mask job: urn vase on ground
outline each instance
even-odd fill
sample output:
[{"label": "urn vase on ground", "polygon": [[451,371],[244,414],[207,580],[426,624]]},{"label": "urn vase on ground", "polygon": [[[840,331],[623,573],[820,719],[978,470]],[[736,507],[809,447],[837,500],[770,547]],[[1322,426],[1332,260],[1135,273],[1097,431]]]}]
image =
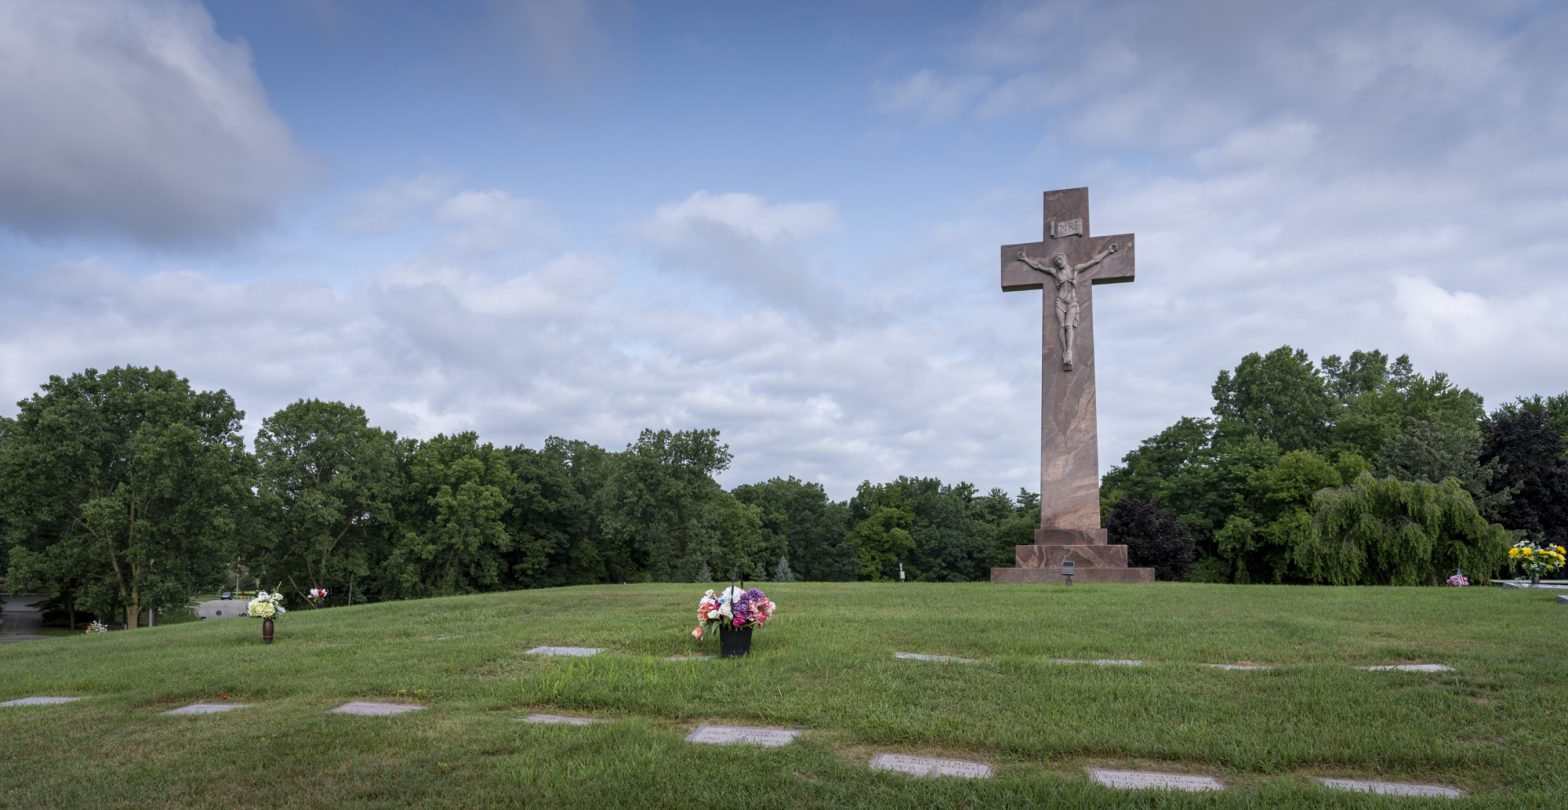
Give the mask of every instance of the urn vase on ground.
[{"label": "urn vase on ground", "polygon": [[746,627],[737,629],[726,626],[720,626],[720,640],[721,658],[745,657],[749,652],[753,627]]}]

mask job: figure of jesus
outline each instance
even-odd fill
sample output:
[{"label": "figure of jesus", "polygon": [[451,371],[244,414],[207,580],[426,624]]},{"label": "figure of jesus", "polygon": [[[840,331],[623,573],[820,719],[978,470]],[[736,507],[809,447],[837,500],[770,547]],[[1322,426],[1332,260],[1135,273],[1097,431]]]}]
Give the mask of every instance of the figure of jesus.
[{"label": "figure of jesus", "polygon": [[1064,253],[1057,253],[1052,259],[1050,264],[1043,264],[1019,251],[1015,257],[1028,266],[1051,277],[1056,285],[1055,307],[1058,317],[1063,353],[1063,370],[1073,369],[1073,349],[1076,330],[1079,324],[1080,314],[1077,287],[1079,275],[1098,264],[1118,250],[1118,244],[1112,243],[1108,248],[1082,264],[1071,265]]}]

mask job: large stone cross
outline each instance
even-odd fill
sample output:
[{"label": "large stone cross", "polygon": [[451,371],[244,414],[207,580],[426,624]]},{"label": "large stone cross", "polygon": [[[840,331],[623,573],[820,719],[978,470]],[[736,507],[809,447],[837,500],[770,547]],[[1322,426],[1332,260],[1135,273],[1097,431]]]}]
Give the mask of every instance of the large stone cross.
[{"label": "large stone cross", "polygon": [[[1044,192],[1044,241],[1001,246],[1001,286],[1004,291],[1043,290],[1040,522],[1035,547],[1019,547],[1019,569],[993,569],[994,581],[1049,581],[1033,575],[998,574],[1059,564],[1065,558],[1078,563],[1080,581],[1152,581],[1152,571],[1126,568],[1125,547],[1108,547],[1100,513],[1093,315],[1093,286],[1101,284],[1134,281],[1135,257],[1133,235],[1091,236],[1087,188]],[[1117,559],[1122,573],[1102,572],[1103,577],[1089,577],[1083,567],[1117,569]]]}]

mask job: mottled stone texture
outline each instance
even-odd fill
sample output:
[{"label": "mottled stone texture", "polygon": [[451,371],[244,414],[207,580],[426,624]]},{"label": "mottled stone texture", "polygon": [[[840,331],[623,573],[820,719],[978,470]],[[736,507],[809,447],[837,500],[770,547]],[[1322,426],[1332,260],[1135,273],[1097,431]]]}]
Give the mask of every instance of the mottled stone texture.
[{"label": "mottled stone texture", "polygon": [[1047,568],[1059,570],[1064,561],[1072,559],[1079,570],[1094,568],[1128,568],[1128,551],[1125,545],[1068,546],[1027,545],[1015,547],[1016,566],[1020,568]]},{"label": "mottled stone texture", "polygon": [[[1133,584],[1146,584],[1154,582],[1154,573],[1152,568],[1078,568],[1072,582],[1083,584],[1108,583]],[[991,579],[992,583],[1039,584],[1065,584],[1065,579],[1059,569],[1025,568],[991,568]]]},{"label": "mottled stone texture", "polygon": [[[1017,568],[992,568],[992,582],[1063,582],[1059,565],[1067,558],[1076,562],[1075,582],[1153,582],[1153,569],[1128,569],[1125,546],[1109,546],[1100,516],[1093,313],[1093,286],[1134,280],[1135,256],[1132,234],[1092,237],[1086,187],[1044,192],[1044,241],[1036,243],[1005,245],[1001,248],[1001,286],[1004,291],[1042,290],[1041,525],[1033,546],[1018,546]],[[1019,252],[1045,262],[1060,252],[1074,266],[1086,262],[1114,245],[1118,250],[1087,271],[1077,285],[1078,317],[1071,370],[1064,367],[1055,280],[1018,260]]]}]

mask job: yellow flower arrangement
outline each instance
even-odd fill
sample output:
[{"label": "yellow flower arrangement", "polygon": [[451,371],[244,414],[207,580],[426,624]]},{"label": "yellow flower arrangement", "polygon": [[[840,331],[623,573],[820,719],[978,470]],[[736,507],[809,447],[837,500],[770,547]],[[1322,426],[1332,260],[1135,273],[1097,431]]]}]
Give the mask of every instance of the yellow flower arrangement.
[{"label": "yellow flower arrangement", "polygon": [[1550,572],[1563,568],[1568,561],[1568,554],[1561,545],[1540,545],[1530,540],[1521,540],[1508,550],[1511,567],[1535,579]]}]

